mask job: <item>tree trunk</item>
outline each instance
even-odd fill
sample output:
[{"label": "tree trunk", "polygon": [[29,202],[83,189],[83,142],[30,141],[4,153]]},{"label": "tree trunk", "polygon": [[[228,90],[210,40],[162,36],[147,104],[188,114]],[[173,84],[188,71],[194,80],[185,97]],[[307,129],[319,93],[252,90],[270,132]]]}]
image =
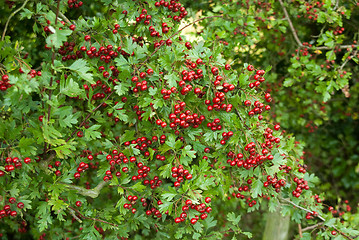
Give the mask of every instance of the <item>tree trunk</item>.
[{"label": "tree trunk", "polygon": [[274,212],[269,212],[267,213],[265,230],[264,231],[262,240],[286,240],[288,239],[288,235],[290,223],[290,216],[285,216],[283,217],[280,212],[280,208],[276,208],[278,209]]}]

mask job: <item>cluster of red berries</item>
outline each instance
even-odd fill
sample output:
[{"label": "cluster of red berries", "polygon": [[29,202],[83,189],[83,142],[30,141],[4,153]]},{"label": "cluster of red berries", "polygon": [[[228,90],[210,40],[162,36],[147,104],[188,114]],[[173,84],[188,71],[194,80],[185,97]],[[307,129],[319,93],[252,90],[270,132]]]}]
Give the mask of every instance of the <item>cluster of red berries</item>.
[{"label": "cluster of red berries", "polygon": [[221,146],[222,145],[226,144],[226,141],[233,136],[233,132],[231,131],[227,132],[223,132],[222,135],[222,140],[220,142]]},{"label": "cluster of red berries", "polygon": [[18,232],[21,233],[26,233],[27,231],[26,226],[27,228],[27,224],[26,221],[21,221],[21,223],[19,224],[21,224],[18,229]]},{"label": "cluster of red berries", "polygon": [[285,165],[281,165],[283,166],[280,166],[279,170],[284,170],[284,173],[289,173],[292,169],[292,167]]},{"label": "cluster of red berries", "polygon": [[[134,195],[135,196],[129,195],[127,198],[127,200],[131,203],[125,203],[123,207],[126,209],[131,210],[131,211],[134,215],[137,211],[137,209],[132,207],[134,206],[132,205],[135,205],[137,203],[138,197]],[[147,204],[144,198],[141,198],[141,202],[145,203],[146,205],[144,206],[147,206]]]},{"label": "cluster of red berries", "polygon": [[272,178],[269,174],[267,177],[267,181],[263,183],[264,188],[265,187],[268,187],[270,185],[274,188],[276,192],[280,192],[281,188],[282,186],[283,188],[286,184],[285,180],[283,179],[279,179],[279,180],[275,177]]},{"label": "cluster of red berries", "polygon": [[174,183],[174,187],[180,187],[181,182],[185,181],[184,180],[184,179],[191,180],[193,176],[189,172],[188,170],[183,168],[183,165],[179,165],[178,167],[173,166],[171,170],[172,174],[173,179],[174,178],[176,178],[177,181]]},{"label": "cluster of red berries", "polygon": [[190,220],[191,224],[196,224],[199,219],[204,220],[208,217],[208,212],[209,214],[212,210],[213,209],[205,204],[206,202],[208,205],[211,201],[211,199],[210,197],[206,197],[205,199],[205,203],[196,204],[194,204],[193,205],[192,200],[188,199],[185,201],[185,205],[183,206],[182,207],[182,212],[180,215],[180,217],[177,217],[174,219],[175,223],[179,223],[185,221],[188,215],[187,213],[191,208],[201,214],[199,215],[201,216],[195,215],[195,217]]},{"label": "cluster of red berries", "polygon": [[[307,18],[311,20],[317,21],[318,17],[318,15],[319,11],[323,11],[321,9],[323,6],[325,4],[320,1],[313,1],[311,2],[306,2],[305,4],[305,8],[306,12],[304,14],[304,18]],[[298,15],[296,16],[299,18],[302,16]]]},{"label": "cluster of red berries", "polygon": [[[83,162],[79,163],[79,165],[77,169],[77,171],[78,172],[74,173],[74,177],[75,179],[79,179],[81,177],[81,173],[88,169],[89,167],[89,165]],[[55,174],[57,175],[56,172]]]},{"label": "cluster of red berries", "polygon": [[[160,219],[162,216],[161,212],[157,209],[153,207],[152,206],[151,210],[147,210],[146,213],[147,216],[151,216],[152,215],[158,219]],[[163,204],[162,203],[160,199],[157,203],[159,205]],[[168,212],[167,210],[166,215]]]},{"label": "cluster of red berries", "polygon": [[[11,210],[11,206],[7,204],[7,205],[4,206],[3,209],[0,210],[0,219],[10,216],[12,217],[16,217],[17,215],[17,211],[15,210]],[[18,209],[23,209],[24,207],[24,203],[20,202],[19,202],[16,204],[16,199],[14,197],[10,197],[8,201],[9,201],[10,204],[15,204]]]},{"label": "cluster of red berries", "polygon": [[304,178],[299,179],[298,177],[295,177],[293,180],[297,185],[295,189],[295,190],[292,191],[292,195],[297,198],[299,198],[303,190],[309,190],[308,182],[303,179]]},{"label": "cluster of red berries", "polygon": [[82,6],[83,4],[83,2],[82,1],[74,0],[68,0],[67,3],[68,3],[68,7],[71,8],[78,8]]},{"label": "cluster of red berries", "polygon": [[[265,78],[262,76],[266,73],[265,72],[264,70],[258,70],[257,69],[256,74],[253,75],[253,78],[254,82],[251,82],[249,85],[250,88],[259,87],[261,83],[265,81]],[[254,71],[254,69],[253,65],[248,65],[247,68],[248,71]],[[251,79],[252,78],[248,79],[251,80]]]},{"label": "cluster of red berries", "polygon": [[[177,130],[178,127],[183,128],[193,127],[194,128],[198,128],[201,123],[205,120],[205,116],[204,115],[200,115],[200,116],[196,113],[191,113],[191,111],[189,110],[185,110],[185,106],[186,106],[185,102],[179,102],[181,103],[175,105],[174,108],[174,112],[170,114],[169,113],[170,126],[173,130]],[[179,133],[178,131],[177,134]]]},{"label": "cluster of red berries", "polygon": [[[257,153],[256,144],[252,142],[246,145],[244,149],[247,153],[248,152],[249,156],[247,159],[243,160],[243,155],[242,153],[238,153],[237,155],[231,152],[227,155],[230,159],[227,160],[227,163],[233,166],[237,165],[237,167],[244,167],[245,169],[249,169],[253,167],[257,166],[261,164],[266,160],[270,160],[269,161],[273,160],[273,155],[266,155],[270,152],[266,149],[262,149],[262,154]],[[262,148],[265,148],[266,146],[264,142]]]},{"label": "cluster of red berries", "polygon": [[[149,83],[145,80],[139,81],[139,78],[137,76],[133,76],[131,80],[132,80],[132,82],[136,83],[135,87],[131,90],[135,93],[137,93],[139,90],[144,91],[148,89],[147,83]],[[149,69],[145,72],[141,72],[139,76],[142,79],[144,79],[148,76],[146,75],[150,76],[155,72],[151,69]],[[147,75],[146,73],[147,71]]]},{"label": "cluster of red berries", "polygon": [[[17,157],[11,158],[12,157],[8,157],[5,159],[6,165],[5,164],[4,168],[6,172],[11,172],[15,170],[16,169],[20,169],[22,168],[22,164],[21,160]],[[26,164],[29,164],[31,161],[31,159],[27,157],[22,161]],[[0,170],[0,177],[5,175],[5,172],[2,170]]]},{"label": "cluster of red berries", "polygon": [[12,8],[15,3],[15,1],[5,0],[5,4],[7,4],[10,10]]},{"label": "cluster of red berries", "polygon": [[136,113],[138,120],[142,121],[141,120],[143,119],[142,114],[146,112],[142,110],[141,111],[138,105],[135,105],[133,108]]},{"label": "cluster of red berries", "polygon": [[179,0],[172,0],[168,2],[165,1],[165,0],[161,0],[157,2],[155,2],[155,6],[158,7],[162,6],[166,8],[170,11],[174,13],[180,12],[179,13],[179,14],[172,17],[171,15],[168,15],[168,18],[172,18],[173,20],[177,22],[181,21],[184,17],[186,17],[188,13],[184,7],[179,2]]},{"label": "cluster of red berries", "polygon": [[[258,101],[255,101],[253,105],[254,105],[254,108],[248,111],[248,115],[251,116],[258,115],[258,119],[261,120],[263,119],[263,116],[260,114],[264,111],[269,111],[271,109],[269,105],[266,105],[266,106],[262,103]],[[251,102],[250,100],[246,100],[244,103],[245,106],[251,106]]]},{"label": "cluster of red berries", "polygon": [[162,183],[162,179],[161,181],[158,176],[155,176],[153,179],[149,180],[147,179],[143,181],[144,186],[145,185],[148,185],[149,184],[151,189],[154,189],[161,186],[163,182]]},{"label": "cluster of red berries", "polygon": [[5,75],[2,76],[0,83],[0,89],[1,91],[5,91],[12,86],[9,82],[9,76],[5,74]]},{"label": "cluster of red berries", "polygon": [[162,96],[163,94],[163,99],[166,100],[168,100],[169,99],[171,94],[173,93],[177,93],[177,89],[176,87],[172,87],[172,88],[168,90],[166,89],[162,89],[161,92]]},{"label": "cluster of red berries", "polygon": [[212,121],[214,122],[211,122],[207,123],[207,127],[213,131],[218,131],[222,130],[222,125],[220,125],[220,119],[218,118],[216,118]]},{"label": "cluster of red berries", "polygon": [[146,9],[142,9],[141,14],[135,19],[137,23],[139,23],[143,20],[144,20],[144,24],[147,25],[149,25],[150,21],[152,18],[152,16],[151,15],[147,15],[147,11]]},{"label": "cluster of red berries", "polygon": [[[104,236],[105,232],[102,227],[97,227],[99,226],[94,225],[95,230],[97,230],[100,234]],[[127,238],[125,239],[127,240]]]},{"label": "cluster of red berries", "polygon": [[[60,161],[55,161],[55,167],[58,167],[56,168],[60,167],[61,163]],[[56,170],[55,173],[56,176],[60,176],[61,175],[61,171],[60,170]],[[53,168],[54,168],[50,163],[48,166],[48,168],[52,169]]]},{"label": "cluster of red berries", "polygon": [[[225,93],[221,92],[216,92],[215,95],[216,96],[212,99],[213,105],[211,105],[211,100],[205,100],[205,104],[208,106],[207,109],[209,111],[215,110],[218,111],[222,110],[228,112],[230,112],[232,109],[232,104],[228,104],[228,105],[224,103],[225,99]],[[230,85],[229,86],[227,82],[222,85],[226,86],[224,89],[230,89],[231,89],[232,92],[234,89],[234,85]],[[228,85],[228,88],[227,87],[227,85]],[[230,86],[232,87],[229,87]]]},{"label": "cluster of red berries", "polygon": [[304,218],[308,219],[308,220],[318,216],[318,213],[315,211],[311,212],[307,212],[306,214],[306,217]]},{"label": "cluster of red berries", "polygon": [[[342,34],[345,30],[345,28],[343,27],[338,26],[338,28],[337,26],[335,30],[332,30],[334,35],[338,35]],[[330,29],[329,30],[330,32]]]},{"label": "cluster of red berries", "polygon": [[[106,63],[110,63],[112,59],[116,58],[119,54],[124,55],[128,54],[126,53],[122,50],[121,51],[121,47],[118,47],[116,51],[116,49],[114,49],[113,45],[108,45],[105,47],[106,46],[101,46],[97,51],[97,48],[93,46],[88,49],[86,46],[82,46],[80,47],[80,51],[86,53],[86,55],[90,58],[100,58],[100,60]],[[84,37],[85,41],[91,41],[91,37],[88,35],[87,35]]]},{"label": "cluster of red berries", "polygon": [[75,42],[64,42],[64,44],[59,48],[58,53],[63,56],[62,59],[62,61],[73,60],[75,60],[79,58],[83,58],[83,56],[80,50],[78,50],[74,53],[76,54],[72,54],[74,51],[76,44]]}]

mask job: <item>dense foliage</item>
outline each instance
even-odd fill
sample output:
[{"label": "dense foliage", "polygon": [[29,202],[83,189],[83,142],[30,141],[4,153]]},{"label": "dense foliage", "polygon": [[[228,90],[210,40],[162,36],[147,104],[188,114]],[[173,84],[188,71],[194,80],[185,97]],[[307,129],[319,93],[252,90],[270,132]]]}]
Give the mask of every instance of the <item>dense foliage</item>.
[{"label": "dense foliage", "polygon": [[26,1],[7,1],[0,3],[2,33],[0,59],[0,117],[0,233],[3,239],[226,239],[260,238],[263,225],[262,213],[280,211],[298,225],[291,232],[292,238],[313,239],[356,239],[359,235],[358,226],[357,199],[353,190],[358,189],[358,121],[357,46],[358,29],[355,22],[359,14],[358,4],[348,1],[251,1],[90,1]]}]

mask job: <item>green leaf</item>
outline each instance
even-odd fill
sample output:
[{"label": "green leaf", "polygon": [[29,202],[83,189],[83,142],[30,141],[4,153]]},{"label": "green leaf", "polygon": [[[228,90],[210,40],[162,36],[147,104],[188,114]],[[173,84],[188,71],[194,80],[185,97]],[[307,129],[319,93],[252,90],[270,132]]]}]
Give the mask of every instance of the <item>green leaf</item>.
[{"label": "green leaf", "polygon": [[69,77],[69,78],[66,79],[66,81],[60,81],[60,93],[64,94],[70,97],[75,97],[84,95],[84,89],[81,89],[78,84],[78,83],[73,80],[73,79]]},{"label": "green leaf", "polygon": [[117,82],[116,86],[114,88],[116,92],[116,93],[118,96],[122,96],[126,94],[128,92],[129,86],[126,82]]},{"label": "green leaf", "polygon": [[146,186],[141,183],[142,182],[137,182],[136,184],[131,187],[131,189],[132,189],[138,192],[142,192],[145,188],[146,190]]},{"label": "green leaf", "polygon": [[252,186],[251,190],[253,198],[255,198],[262,194],[263,182],[258,179],[255,179],[252,184]]},{"label": "green leaf", "polygon": [[87,142],[88,141],[92,139],[102,138],[101,137],[101,132],[95,130],[97,130],[102,126],[100,125],[94,125],[84,130],[84,138]]},{"label": "green leaf", "polygon": [[241,218],[241,215],[236,216],[236,214],[232,212],[231,212],[227,214],[227,220],[231,222],[235,225],[237,225],[239,222]]},{"label": "green leaf", "polygon": [[185,146],[182,150],[182,156],[189,156],[191,158],[195,158],[196,156],[196,152],[195,150],[191,150],[192,148],[192,146],[189,145]]},{"label": "green leaf", "polygon": [[164,200],[162,200],[162,204],[158,206],[158,207],[160,211],[160,212],[164,214],[168,209],[169,213],[170,214],[171,214],[173,205],[173,202],[168,201]]},{"label": "green leaf", "polygon": [[169,88],[173,87],[177,87],[177,81],[175,81],[179,78],[178,77],[174,72],[170,72],[172,73],[166,75],[164,78],[167,82]]},{"label": "green leaf", "polygon": [[51,27],[50,30],[54,32],[46,38],[46,42],[49,47],[53,47],[56,49],[60,48],[67,39],[67,36],[71,35],[73,31],[65,29],[63,30],[55,29]]},{"label": "green leaf", "polygon": [[91,84],[95,84],[95,80],[94,82],[92,73],[87,72],[91,69],[87,66],[87,64],[88,62],[83,59],[77,59],[72,65],[68,67],[69,69],[75,71],[81,78],[85,80]]}]

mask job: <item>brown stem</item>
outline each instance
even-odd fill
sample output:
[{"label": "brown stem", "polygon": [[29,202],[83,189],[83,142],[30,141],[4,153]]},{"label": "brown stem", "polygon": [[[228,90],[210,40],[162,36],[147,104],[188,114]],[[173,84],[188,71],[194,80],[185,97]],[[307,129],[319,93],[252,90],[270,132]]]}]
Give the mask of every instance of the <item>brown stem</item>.
[{"label": "brown stem", "polygon": [[107,221],[95,218],[87,217],[82,214],[81,213],[80,211],[70,206],[68,206],[68,208],[76,212],[81,218],[95,221],[108,224],[112,226],[118,227],[119,225],[108,222]]},{"label": "brown stem", "polygon": [[303,236],[303,233],[301,232],[303,232],[300,222],[298,225],[298,230],[300,238],[304,237]]},{"label": "brown stem", "polygon": [[[104,104],[107,99],[111,96],[113,92],[111,92],[105,99],[105,100],[89,113],[86,117],[81,123],[78,128],[82,127],[86,122],[91,115]],[[76,132],[78,130],[76,130],[72,132],[69,138],[67,138],[66,142],[68,142],[73,136]]]},{"label": "brown stem", "polygon": [[302,229],[303,232],[306,231],[314,229],[324,224],[322,223],[324,222],[320,222],[320,223],[310,226],[307,227]]},{"label": "brown stem", "polygon": [[[197,22],[201,21],[205,19],[214,18],[223,18],[223,16],[221,15],[217,15],[215,16],[210,16],[201,18],[194,21],[193,22],[186,25],[170,36],[167,40],[172,38],[178,34],[184,29],[192,25]],[[144,62],[142,62],[140,67],[139,68],[145,64],[161,47],[162,46],[164,45],[166,41],[164,41],[158,48],[157,47],[153,53],[149,56],[147,58]]]},{"label": "brown stem", "polygon": [[296,41],[299,46],[299,47],[303,47],[303,45],[301,41],[300,41],[295,29],[292,22],[286,9],[284,5],[282,0],[278,0],[282,8],[286,18],[289,24],[289,26]]},{"label": "brown stem", "polygon": [[11,13],[5,25],[1,40],[2,41],[4,41],[5,36],[8,26],[9,23],[11,18],[17,13],[23,9],[26,5],[29,0],[25,0],[22,6],[15,11]]}]

